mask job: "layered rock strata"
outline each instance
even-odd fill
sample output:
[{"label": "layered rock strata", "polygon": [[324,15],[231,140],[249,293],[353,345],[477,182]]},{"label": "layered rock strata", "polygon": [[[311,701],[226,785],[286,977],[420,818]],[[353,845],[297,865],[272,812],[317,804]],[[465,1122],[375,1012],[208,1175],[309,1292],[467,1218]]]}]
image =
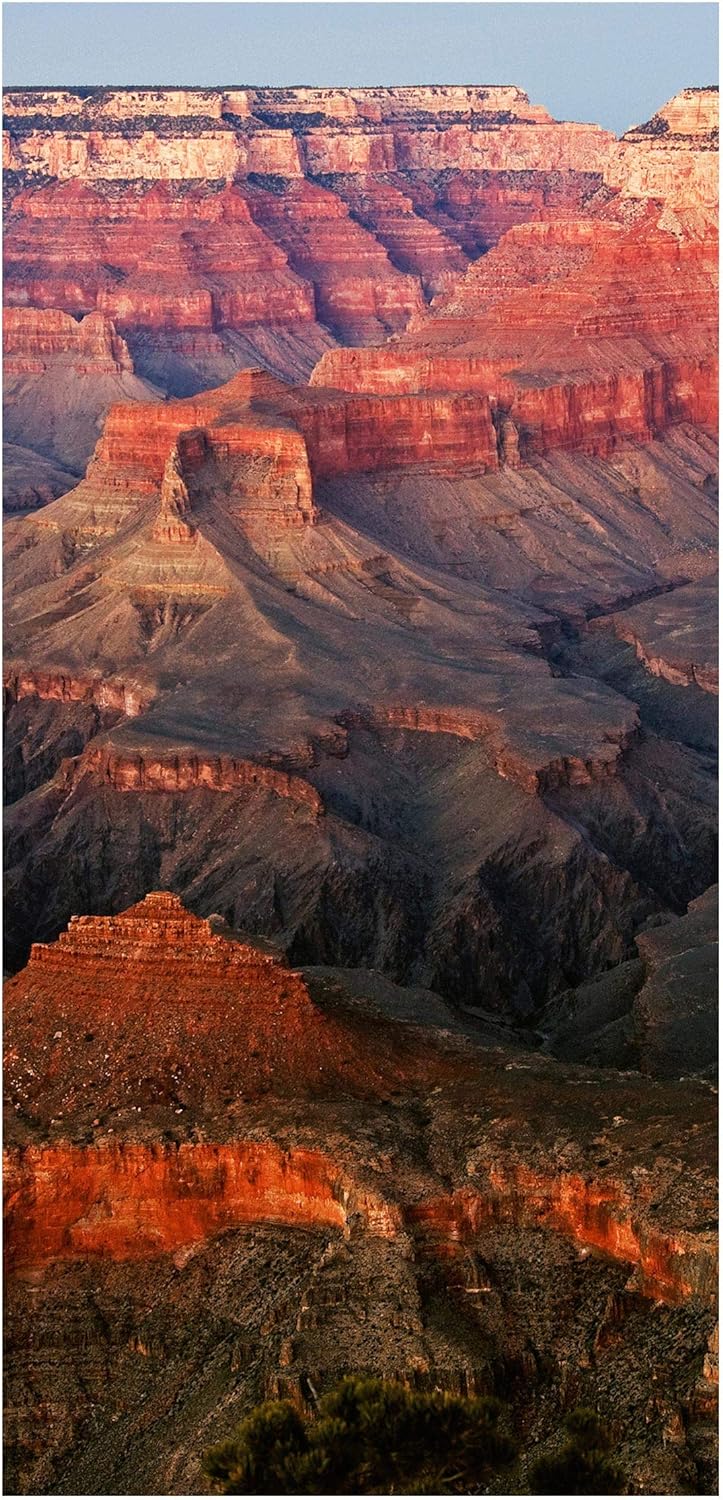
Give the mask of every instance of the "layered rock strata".
[{"label": "layered rock strata", "polygon": [[[111,321],[100,312],[91,312],[79,319],[58,310],[23,306],[6,308],[3,323],[3,365],[4,429],[6,441],[31,451],[25,462],[36,484],[43,481],[48,459],[68,470],[60,493],[72,487],[73,476],[83,472],[97,440],[106,413],[114,401],[148,402],[157,400],[161,394],[135,374],[128,348]],[[33,454],[40,455],[36,465]]]},{"label": "layered rock strata", "polygon": [[80,312],[103,310],[129,339],[143,373],[180,393],[224,378],[254,355],[284,375],[304,375],[334,338],[374,344],[403,327],[430,294],[517,220],[532,217],[542,204],[580,203],[595,187],[614,139],[595,127],[559,124],[517,88],[453,90],[269,91],[116,91],[102,96],[48,91],[6,93],[5,169],[11,207],[6,236],[6,294],[9,302]]},{"label": "layered rock strata", "polygon": [[[33,936],[53,937],[95,880],[112,910],[159,882],[237,913],[251,892],[256,922],[304,958],[371,964],[459,996],[518,1016],[634,954],[634,932],[650,916],[680,912],[713,878],[709,723],[701,709],[692,741],[655,665],[670,659],[652,643],[635,678],[612,679],[586,635],[585,668],[566,669],[562,646],[603,610],[611,632],[623,605],[669,591],[670,621],[696,611],[714,565],[712,390],[713,243],[704,193],[693,217],[680,211],[686,154],[710,164],[712,142],[687,109],[670,106],[669,144],[682,171],[645,200],[605,180],[611,158],[662,140],[662,128],[616,144],[592,128],[558,126],[516,93],[291,94],[189,101],[154,99],[151,127],[138,94],[80,97],[68,112],[48,98],[50,135],[119,140],[166,172],[150,183],[70,174],[49,184],[11,179],[11,295],[53,299],[55,227],[76,273],[75,311],[95,304],[97,265],[132,357],[141,338],[163,364],[177,333],[202,363],[205,339],[260,339],[261,284],[239,280],[268,270],[274,332],[317,320],[319,300],[338,317],[382,320],[353,336],[373,341],[412,318],[383,348],[330,349],[306,388],[251,370],[206,393],[198,363],[186,399],[114,405],[86,477],[70,494],[8,530],[8,645],[15,668],[28,680],[144,681],[149,695],[142,713],[93,724],[94,704],[27,693],[9,706],[11,905],[19,913],[16,963]],[[196,133],[244,139],[244,170],[198,187],[172,173],[190,170]],[[133,844],[136,884],[116,847],[115,816]],[[14,141],[41,135],[15,99]],[[39,859],[64,872],[53,894],[35,876]],[[196,824],[195,865],[171,830]],[[369,881],[380,894],[372,918],[362,915]],[[475,806],[462,807],[464,777],[478,788]],[[464,274],[459,260],[497,243]],[[575,892],[576,932],[563,916]],[[539,936],[519,951],[519,928]],[[694,117],[711,117],[707,94]]]},{"label": "layered rock strata", "polygon": [[[214,918],[199,921],[172,896],[158,891],[118,917],[77,917],[57,944],[37,946],[6,994],[6,1242],[10,1307],[9,1458],[23,1486],[49,1492],[60,1477],[124,1472],[113,1434],[140,1358],[154,1410],[159,1356],[175,1393],[173,1434],[155,1450],[168,1492],[199,1485],[197,1462],[210,1423],[233,1421],[259,1396],[324,1390],[343,1364],[481,1392],[499,1389],[542,1438],[566,1401],[595,1398],[612,1420],[611,1391],[631,1390],[620,1450],[636,1482],[664,1472],[666,1485],[681,1483],[698,1451],[693,1430],[669,1454],[663,1433],[672,1411],[656,1407],[647,1370],[665,1368],[685,1329],[690,1369],[666,1390],[684,1430],[704,1421],[704,1364],[714,1314],[715,1248],[708,1220],[715,1200],[707,1147],[711,1098],[705,1089],[618,1078],[613,1115],[609,1074],[575,1072],[521,1053],[484,1050],[413,1028],[394,1028],[357,1002],[314,998],[297,973]],[[229,1273],[235,1288],[234,1359],[217,1364],[230,1332],[214,1325],[213,1346],[193,1353],[212,1306],[222,1308]],[[61,1349],[81,1328],[84,1396],[61,1373]],[[36,1400],[51,1402],[59,1418],[40,1454],[28,1423]],[[26,1347],[22,1308],[32,1285],[43,1360]],[[298,1240],[301,1259],[281,1301],[268,1295]],[[153,1331],[136,1290],[160,1278]],[[101,1339],[90,1322],[116,1298],[116,1313]],[[162,1321],[172,1308],[182,1344],[171,1347]],[[213,1395],[199,1379],[198,1357],[213,1364]],[[573,1351],[579,1373],[574,1388],[559,1384]],[[56,1287],[54,1332],[44,1325],[49,1286]],[[619,1354],[642,1343],[645,1357],[630,1370]],[[261,1275],[257,1247],[273,1247],[273,1266]],[[109,1436],[103,1457],[88,1426]],[[104,1389],[94,1373],[103,1346]],[[242,1290],[240,1266],[251,1264],[252,1277]],[[182,1393],[192,1381],[195,1416]],[[22,1375],[29,1358],[34,1396]]]},{"label": "layered rock strata", "polygon": [[674,591],[674,598],[668,599],[665,594],[614,613],[609,619],[616,636],[632,645],[638,658],[651,673],[674,685],[685,687],[695,685],[705,692],[718,694],[718,579],[715,573],[702,579]]},{"label": "layered rock strata", "polygon": [[[715,525],[707,484],[713,446],[688,429],[647,452],[630,447],[604,470],[588,459],[451,476],[440,456],[434,475],[400,467],[314,478],[313,465],[342,461],[312,437],[344,411],[344,398],[290,391],[267,376],[243,374],[218,392],[188,401],[114,410],[86,480],[72,494],[8,529],[7,645],[12,671],[25,686],[8,704],[8,886],[19,962],[32,936],[53,937],[81,901],[89,869],[114,910],[160,880],[193,897],[202,890],[231,917],[252,893],[258,928],[277,932],[307,961],[367,963],[466,1000],[516,1014],[632,955],[634,930],[653,910],[679,909],[713,880],[710,772],[642,739],[636,689],[611,690],[591,669],[565,677],[548,665],[544,644],[561,635],[556,613],[574,619],[709,563]],[[143,684],[142,711],[99,724],[84,686],[75,699],[53,683]],[[363,916],[365,882],[372,879],[380,897],[372,921]],[[171,829],[195,825],[190,859]],[[465,776],[478,790],[464,813],[457,793]],[[571,937],[564,914],[573,887],[579,917]],[[63,872],[52,888],[35,875],[40,863]],[[522,951],[510,901],[532,936]],[[641,508],[635,487],[656,499]],[[617,808],[612,826],[602,802]]]}]

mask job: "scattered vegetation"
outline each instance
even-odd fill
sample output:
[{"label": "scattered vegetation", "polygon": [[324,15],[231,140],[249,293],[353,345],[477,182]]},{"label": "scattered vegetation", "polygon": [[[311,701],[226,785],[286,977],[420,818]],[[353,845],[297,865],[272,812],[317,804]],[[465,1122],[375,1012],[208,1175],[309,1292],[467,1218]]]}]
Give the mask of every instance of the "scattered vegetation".
[{"label": "scattered vegetation", "polygon": [[594,1411],[579,1408],[569,1414],[565,1421],[568,1439],[557,1453],[540,1459],[533,1465],[530,1476],[532,1493],[539,1495],[611,1495],[628,1493],[623,1474],[610,1455],[611,1438]]},{"label": "scattered vegetation", "polygon": [[259,173],[253,172],[248,174],[247,181],[250,185],[281,197],[289,190],[289,179],[279,174]]},{"label": "scattered vegetation", "polygon": [[290,130],[296,135],[301,135],[312,129],[322,126],[333,126],[338,125],[338,121],[322,112],[316,111],[303,112],[297,111],[284,112],[266,110],[262,108],[254,108],[253,113],[255,119],[272,128]]},{"label": "scattered vegetation", "polygon": [[320,1400],[317,1413],[307,1419],[288,1401],[266,1402],[255,1409],[229,1440],[211,1449],[204,1458],[204,1470],[221,1493],[243,1495],[286,1494],[478,1494],[492,1474],[511,1461],[515,1450],[502,1425],[500,1404],[492,1399],[415,1392],[396,1382],[349,1376]]}]

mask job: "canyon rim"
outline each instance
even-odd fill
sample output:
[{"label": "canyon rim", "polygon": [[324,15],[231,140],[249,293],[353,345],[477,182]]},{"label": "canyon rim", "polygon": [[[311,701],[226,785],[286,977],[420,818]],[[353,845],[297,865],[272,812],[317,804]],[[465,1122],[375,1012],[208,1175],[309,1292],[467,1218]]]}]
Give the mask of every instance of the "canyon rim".
[{"label": "canyon rim", "polygon": [[398,1379],[414,1390],[498,1397],[517,1447],[499,1493],[531,1494],[535,1462],[558,1451],[567,1415],[591,1407],[607,1429],[631,1495],[716,1492],[717,633],[718,89],[693,80],[623,134],[554,115],[515,84],[360,86],[59,86],[4,89],[5,1333],[5,1480],[11,1494],[207,1494],[202,1457],[263,1400],[287,1399],[305,1414],[347,1373]]}]

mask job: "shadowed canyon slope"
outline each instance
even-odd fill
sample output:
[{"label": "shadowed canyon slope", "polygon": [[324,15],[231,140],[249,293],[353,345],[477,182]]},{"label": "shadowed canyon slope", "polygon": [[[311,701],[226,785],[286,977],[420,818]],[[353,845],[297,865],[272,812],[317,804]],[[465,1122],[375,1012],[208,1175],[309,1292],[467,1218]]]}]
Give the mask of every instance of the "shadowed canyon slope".
[{"label": "shadowed canyon slope", "polygon": [[[715,1056],[717,635],[717,90],[686,90],[620,140],[592,125],[557,122],[515,87],[353,90],[50,90],[6,93],[5,771],[8,1139],[10,1458],[21,1491],[186,1493],[199,1485],[198,1454],[257,1399],[276,1392],[306,1401],[348,1368],[503,1395],[525,1438],[511,1493],[573,1405],[596,1404],[611,1423],[633,1487],[653,1493],[706,1493],[714,1483],[711,1100]],[[58,1413],[51,1443],[38,1444],[38,1402]]]}]

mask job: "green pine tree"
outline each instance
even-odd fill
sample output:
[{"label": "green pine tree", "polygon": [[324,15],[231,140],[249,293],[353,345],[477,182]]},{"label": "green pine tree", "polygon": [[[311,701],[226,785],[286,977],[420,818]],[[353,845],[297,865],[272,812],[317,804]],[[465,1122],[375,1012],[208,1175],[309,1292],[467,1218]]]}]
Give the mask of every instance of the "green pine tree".
[{"label": "green pine tree", "polygon": [[398,1382],[349,1377],[321,1399],[317,1414],[305,1420],[290,1402],[267,1402],[256,1408],[229,1440],[208,1451],[203,1467],[219,1491],[226,1494],[311,1494],[478,1493],[493,1473],[511,1461],[515,1449],[501,1426],[501,1408],[495,1400],[410,1391]]},{"label": "green pine tree", "polygon": [[557,1453],[539,1459],[531,1469],[531,1493],[541,1495],[616,1495],[628,1493],[623,1473],[610,1457],[611,1439],[595,1412],[585,1408],[578,1408],[568,1415],[564,1424],[568,1435],[566,1441]]}]

